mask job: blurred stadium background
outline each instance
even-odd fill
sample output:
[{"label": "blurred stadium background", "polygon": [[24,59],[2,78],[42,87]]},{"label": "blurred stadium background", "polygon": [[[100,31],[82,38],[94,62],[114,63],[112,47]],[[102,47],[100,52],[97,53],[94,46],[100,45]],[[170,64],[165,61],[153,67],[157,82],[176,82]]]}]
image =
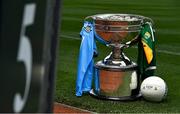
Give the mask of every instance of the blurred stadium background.
[{"label": "blurred stadium background", "polygon": [[[60,41],[59,52],[59,56],[57,73],[56,86],[55,101],[95,112],[113,113],[132,112],[145,112],[149,113],[158,112],[180,112],[180,75],[180,11],[180,1],[176,0],[152,0],[150,1],[144,0],[83,0],[64,0],[63,3],[61,15],[62,15],[61,28],[59,34]],[[154,27],[156,31],[157,43],[157,70],[156,74],[165,80],[168,86],[168,95],[166,100],[160,103],[155,103],[149,102],[142,100],[131,102],[122,102],[104,101],[95,99],[88,95],[85,95],[79,98],[75,96],[75,83],[76,79],[77,63],[80,43],[81,41],[79,35],[83,22],[83,19],[87,16],[101,13],[124,13],[137,14],[149,17],[153,19],[155,23]],[[98,43],[96,44],[98,45],[99,57],[96,59],[99,60],[109,53],[109,50],[104,46]],[[131,59],[136,60],[137,52],[135,48],[127,50],[127,54]]]}]

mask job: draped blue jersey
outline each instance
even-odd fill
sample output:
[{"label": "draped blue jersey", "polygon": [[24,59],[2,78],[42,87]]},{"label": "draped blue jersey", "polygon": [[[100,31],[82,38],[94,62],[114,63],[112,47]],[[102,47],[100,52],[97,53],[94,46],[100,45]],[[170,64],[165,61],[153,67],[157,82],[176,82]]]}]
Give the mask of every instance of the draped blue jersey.
[{"label": "draped blue jersey", "polygon": [[94,33],[94,27],[92,23],[90,22],[85,21],[81,31],[80,34],[82,39],[81,42],[79,55],[78,66],[77,76],[76,85],[76,96],[81,96],[83,92],[89,92],[91,90],[93,75],[94,62],[93,57],[94,53],[97,53],[96,42],[95,44]]}]

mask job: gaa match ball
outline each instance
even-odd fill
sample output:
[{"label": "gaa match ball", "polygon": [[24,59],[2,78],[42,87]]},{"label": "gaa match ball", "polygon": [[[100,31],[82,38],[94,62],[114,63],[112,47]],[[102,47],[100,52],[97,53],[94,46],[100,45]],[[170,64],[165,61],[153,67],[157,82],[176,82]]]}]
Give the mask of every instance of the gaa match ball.
[{"label": "gaa match ball", "polygon": [[145,99],[149,101],[159,102],[163,100],[167,95],[167,86],[164,80],[159,77],[155,76],[150,76],[152,77],[149,77],[145,79],[144,80],[141,85],[140,91],[142,95],[144,98]]}]

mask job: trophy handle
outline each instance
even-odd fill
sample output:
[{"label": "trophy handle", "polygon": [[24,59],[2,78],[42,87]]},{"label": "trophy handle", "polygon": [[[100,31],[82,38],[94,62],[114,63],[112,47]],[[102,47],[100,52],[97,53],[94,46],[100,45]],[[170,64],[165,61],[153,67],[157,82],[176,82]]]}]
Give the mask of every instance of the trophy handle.
[{"label": "trophy handle", "polygon": [[93,22],[94,20],[95,19],[91,16],[87,16],[84,20],[84,21]]},{"label": "trophy handle", "polygon": [[126,42],[124,46],[126,48],[130,47],[138,43],[139,41],[139,33],[135,38],[130,41]]},{"label": "trophy handle", "polygon": [[153,27],[154,23],[154,22],[151,18],[147,17],[144,17],[143,15],[142,19],[143,17],[143,23],[141,24],[143,24],[147,22],[151,23]]}]

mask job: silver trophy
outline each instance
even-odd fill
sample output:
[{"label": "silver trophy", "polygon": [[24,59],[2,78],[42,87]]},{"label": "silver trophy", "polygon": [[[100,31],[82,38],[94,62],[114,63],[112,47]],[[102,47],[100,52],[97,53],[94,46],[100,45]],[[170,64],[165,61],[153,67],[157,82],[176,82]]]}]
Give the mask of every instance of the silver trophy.
[{"label": "silver trophy", "polygon": [[127,57],[123,51],[124,48],[128,48],[132,45],[137,43],[138,37],[142,28],[142,26],[145,22],[149,22],[153,23],[151,19],[143,16],[138,15],[126,14],[98,14],[100,15],[95,15],[86,17],[86,20],[93,20],[95,28],[95,32],[98,37],[102,40],[106,42],[107,47],[113,48],[109,55],[102,60],[98,61],[95,65],[96,70],[96,74],[98,78],[97,80],[99,81],[98,89],[92,89],[90,93],[92,95],[96,97],[101,99],[120,100],[133,100],[139,97],[139,93],[140,79],[137,68],[138,68],[136,63],[132,61]]}]

